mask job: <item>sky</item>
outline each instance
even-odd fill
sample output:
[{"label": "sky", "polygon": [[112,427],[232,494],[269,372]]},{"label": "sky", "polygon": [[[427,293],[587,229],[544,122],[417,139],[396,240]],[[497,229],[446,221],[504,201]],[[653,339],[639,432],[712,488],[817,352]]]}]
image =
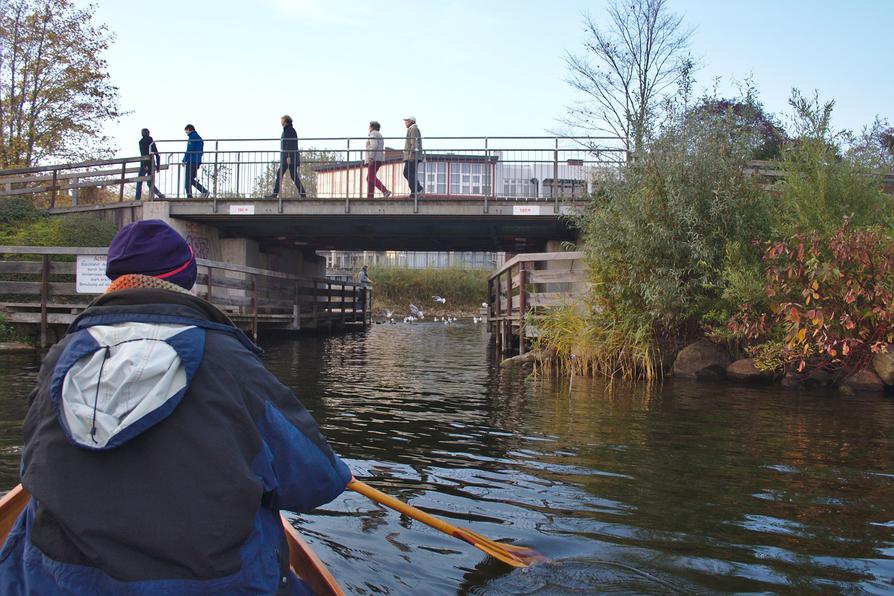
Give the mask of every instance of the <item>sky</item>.
[{"label": "sky", "polygon": [[[136,154],[140,128],[149,127],[156,139],[183,139],[183,125],[193,123],[204,138],[279,138],[279,115],[291,114],[300,137],[365,137],[369,120],[380,120],[384,137],[404,135],[403,117],[414,115],[424,136],[539,136],[561,128],[559,120],[580,96],[567,83],[566,52],[581,53],[586,36],[581,22],[585,13],[605,23],[604,0],[379,0],[158,0],[137,3],[130,0],[102,0],[96,8],[95,21],[106,24],[116,38],[106,55],[112,83],[119,87],[121,108],[129,113],[107,128],[120,156]],[[894,83],[890,25],[894,20],[894,0],[670,0],[671,9],[683,16],[685,25],[694,29],[690,51],[701,65],[696,74],[697,92],[715,88],[729,97],[743,80],[751,77],[767,110],[784,114],[793,87],[836,101],[834,124],[841,128],[860,129],[877,115],[894,119]]]}]

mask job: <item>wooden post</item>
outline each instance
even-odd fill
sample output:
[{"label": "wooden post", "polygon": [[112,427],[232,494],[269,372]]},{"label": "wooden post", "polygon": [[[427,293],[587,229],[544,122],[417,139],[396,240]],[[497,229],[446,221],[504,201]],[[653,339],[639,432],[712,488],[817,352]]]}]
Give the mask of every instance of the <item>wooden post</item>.
[{"label": "wooden post", "polygon": [[53,169],[53,175],[51,193],[51,200],[50,207],[55,209],[56,203],[57,192],[58,170]]},{"label": "wooden post", "polygon": [[526,262],[520,263],[519,280],[519,287],[520,291],[519,296],[519,354],[523,356],[526,352],[525,323],[525,319],[527,307],[526,293],[527,273]]},{"label": "wooden post", "polygon": [[47,343],[48,329],[48,318],[47,313],[48,291],[49,291],[48,284],[49,268],[50,264],[49,259],[49,255],[43,255],[42,260],[40,290],[40,344],[41,348],[45,348]]},{"label": "wooden post", "polygon": [[[121,177],[119,185],[119,202],[123,202],[124,190],[124,183],[126,175],[127,162],[123,162],[121,168]],[[151,195],[151,188],[150,193]]]},{"label": "wooden post", "polygon": [[495,337],[495,346],[499,351],[501,348],[501,331],[502,331],[500,318],[501,312],[500,289],[500,276],[498,275],[491,280],[491,291],[490,295],[494,305],[494,314],[493,329]]},{"label": "wooden post", "polygon": [[251,286],[252,298],[251,302],[252,306],[252,333],[253,341],[257,342],[258,336],[258,312],[257,289],[256,275],[251,273]]},{"label": "wooden post", "polygon": [[512,268],[510,267],[507,271],[506,289],[507,303],[506,315],[504,319],[504,326],[505,330],[503,340],[503,348],[504,352],[508,352],[511,348],[512,330],[513,301],[512,298]]},{"label": "wooden post", "polygon": [[318,281],[315,279],[313,279],[312,284],[313,285],[312,292],[313,301],[312,306],[312,315],[313,325],[315,329],[318,328],[318,295],[317,288]]},{"label": "wooden post", "polygon": [[292,325],[296,330],[301,329],[301,290],[299,286],[299,282],[295,281],[295,302],[292,306]]}]

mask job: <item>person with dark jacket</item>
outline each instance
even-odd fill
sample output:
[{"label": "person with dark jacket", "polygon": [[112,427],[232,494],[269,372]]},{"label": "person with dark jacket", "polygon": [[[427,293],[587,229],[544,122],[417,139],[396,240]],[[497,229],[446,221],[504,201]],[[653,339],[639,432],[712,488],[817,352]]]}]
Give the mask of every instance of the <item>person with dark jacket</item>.
[{"label": "person with dark jacket", "polygon": [[299,197],[306,198],[306,193],[300,178],[300,156],[297,133],[294,128],[292,118],[288,115],[282,115],[281,120],[281,125],[283,129],[281,136],[281,144],[280,163],[275,176],[273,192],[264,198],[276,198],[280,192],[281,182],[287,170],[298,190]]},{"label": "person with dark jacket", "polygon": [[316,424],[290,389],[278,382],[259,360],[259,349],[214,306],[188,292],[196,280],[196,258],[190,246],[176,231],[158,219],[126,225],[110,244],[106,271],[113,284],[74,321],[64,338],[50,350],[43,362],[23,427],[22,484],[33,495],[0,551],[0,594],[307,594],[307,586],[289,570],[288,549],[278,510],[307,512],[339,496],[352,478],[348,467],[334,454]]},{"label": "person with dark jacket", "polygon": [[188,137],[187,147],[182,160],[185,168],[184,186],[187,198],[192,198],[192,187],[195,187],[201,194],[202,198],[206,198],[210,195],[208,191],[197,179],[198,168],[202,165],[203,149],[204,144],[202,138],[196,131],[195,127],[191,124],[186,124],[184,131]]},{"label": "person with dark jacket", "polygon": [[[141,138],[139,142],[140,155],[150,159],[145,159],[140,162],[139,177],[149,176],[150,170],[157,172],[160,167],[160,156],[153,139],[150,135],[150,130],[144,127],[141,131]],[[147,185],[151,187],[151,191],[159,198],[164,199],[165,195],[154,185],[154,176]],[[136,200],[140,200],[142,191],[143,182],[142,180],[137,183],[135,198]],[[151,164],[154,159],[154,168]]]}]

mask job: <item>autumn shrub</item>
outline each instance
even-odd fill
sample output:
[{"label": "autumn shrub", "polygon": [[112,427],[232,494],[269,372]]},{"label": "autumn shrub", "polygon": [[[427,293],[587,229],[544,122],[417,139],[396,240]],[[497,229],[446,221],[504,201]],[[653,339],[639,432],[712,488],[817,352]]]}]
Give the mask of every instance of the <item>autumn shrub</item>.
[{"label": "autumn shrub", "polygon": [[749,304],[743,305],[730,323],[730,328],[755,343],[752,351],[757,357],[757,364],[764,368],[783,368],[804,379],[823,371],[841,379],[866,366],[875,353],[894,340],[894,242],[888,230],[879,227],[855,229],[849,221],[829,236],[818,232],[796,235],[787,240],[768,243],[765,253],[766,277],[765,292],[771,302],[768,309],[755,308]]}]

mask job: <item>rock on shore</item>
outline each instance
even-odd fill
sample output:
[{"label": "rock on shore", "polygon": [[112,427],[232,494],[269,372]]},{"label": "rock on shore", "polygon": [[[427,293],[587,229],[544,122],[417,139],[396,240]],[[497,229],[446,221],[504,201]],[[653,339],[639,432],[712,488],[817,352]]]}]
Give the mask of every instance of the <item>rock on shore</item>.
[{"label": "rock on shore", "polygon": [[677,356],[672,369],[674,377],[701,379],[701,380],[723,380],[726,376],[726,371],[731,359],[726,349],[705,339],[701,339],[682,349]]}]

